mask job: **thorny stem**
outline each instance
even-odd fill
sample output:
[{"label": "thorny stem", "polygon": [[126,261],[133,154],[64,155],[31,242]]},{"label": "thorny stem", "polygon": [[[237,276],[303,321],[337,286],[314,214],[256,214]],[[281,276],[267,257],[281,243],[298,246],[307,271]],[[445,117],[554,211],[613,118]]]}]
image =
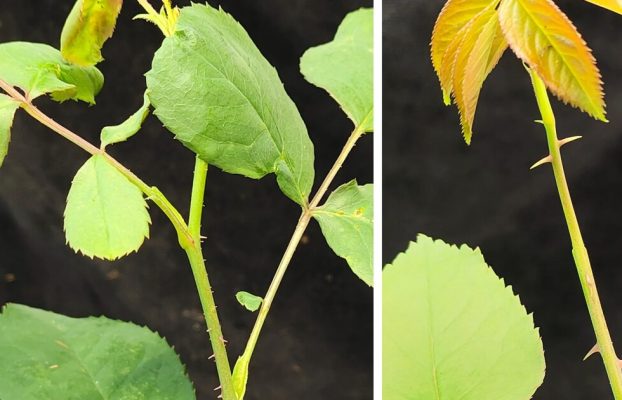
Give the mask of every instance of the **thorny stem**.
[{"label": "thorny stem", "polygon": [[363,127],[365,123],[361,123],[351,134],[334,164],[330,170],[311,201],[308,207],[304,208],[291,238],[261,305],[256,321],[251,333],[244,352],[242,356],[249,364],[259,336],[279,286],[290,263],[298,245],[312,217],[313,213],[327,191],[335,177],[358,140],[364,132]]},{"label": "thorny stem", "polygon": [[572,251],[580,281],[591,319],[597,342],[606,370],[614,396],[616,400],[622,400],[622,374],[607,325],[597,290],[587,250],[584,244],[578,221],[574,209],[563,166],[560,148],[563,143],[557,138],[555,119],[545,85],[535,71],[529,70],[537,101],[542,117],[542,122],[545,127],[551,162],[558,191],[571,240],[573,250]]},{"label": "thorny stem", "polygon": [[193,184],[189,225],[187,225],[183,217],[158,188],[147,184],[123,165],[103,150],[93,145],[75,133],[55,121],[32,104],[29,99],[9,84],[0,79],[0,86],[7,94],[20,103],[22,108],[31,116],[42,124],[70,141],[91,155],[101,155],[133,184],[137,187],[162,210],[169,219],[177,232],[179,243],[187,254],[198,290],[215,356],[217,369],[222,389],[222,399],[227,400],[236,400],[231,380],[231,372],[222,333],[210,284],[208,278],[201,248],[200,231],[200,226],[207,169],[207,164],[197,158]]},{"label": "thorny stem", "polygon": [[236,400],[236,396],[233,388],[231,372],[224,339],[211,287],[207,273],[201,247],[201,228],[202,212],[204,205],[204,197],[208,164],[197,156],[196,158],[192,190],[188,228],[193,240],[192,244],[184,249],[188,255],[207,324],[209,336],[213,350],[221,387],[223,400]]}]

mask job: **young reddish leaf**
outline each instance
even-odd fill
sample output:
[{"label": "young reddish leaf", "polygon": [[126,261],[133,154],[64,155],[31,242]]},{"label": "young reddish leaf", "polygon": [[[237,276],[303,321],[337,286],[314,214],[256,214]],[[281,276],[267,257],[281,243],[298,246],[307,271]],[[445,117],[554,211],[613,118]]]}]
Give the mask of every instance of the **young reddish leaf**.
[{"label": "young reddish leaf", "polygon": [[607,9],[611,11],[615,12],[619,14],[622,14],[622,0],[585,0],[591,3]]},{"label": "young reddish leaf", "polygon": [[438,17],[433,30],[431,44],[431,57],[434,68],[440,79],[442,66],[451,69],[451,65],[447,66],[445,61],[453,61],[452,55],[446,56],[452,42],[453,44],[451,48],[454,52],[457,45],[456,40],[464,31],[465,26],[479,14],[480,12],[489,7],[494,8],[498,4],[499,0],[449,0],[442,9]]},{"label": "young reddish leaf", "polygon": [[491,70],[496,65],[506,46],[505,41],[498,38],[500,30],[497,13],[492,7],[483,11],[470,22],[455,56],[455,61],[453,69],[452,84],[455,102],[459,110],[462,129],[465,140],[469,145],[472,135],[472,126],[477,102],[481,88],[485,79]]},{"label": "young reddish leaf", "polygon": [[550,0],[503,0],[499,8],[500,23],[506,38],[515,54],[536,71],[553,93],[563,101],[577,107],[597,119],[606,121],[604,99],[600,74],[590,50],[568,17]]},{"label": "young reddish leaf", "polygon": [[122,0],[77,0],[67,19],[61,35],[61,53],[66,60],[74,64],[82,66],[92,66],[103,60],[101,50],[106,40],[112,36],[122,4]]}]

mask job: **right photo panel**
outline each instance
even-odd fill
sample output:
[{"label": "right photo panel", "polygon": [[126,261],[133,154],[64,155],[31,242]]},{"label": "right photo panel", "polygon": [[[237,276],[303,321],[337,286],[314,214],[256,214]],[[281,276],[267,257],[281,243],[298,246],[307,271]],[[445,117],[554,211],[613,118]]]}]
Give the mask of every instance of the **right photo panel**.
[{"label": "right photo panel", "polygon": [[384,400],[575,400],[622,399],[622,364],[615,349],[622,349],[622,134],[622,1],[616,0],[387,0],[383,1],[383,161],[382,392]]}]

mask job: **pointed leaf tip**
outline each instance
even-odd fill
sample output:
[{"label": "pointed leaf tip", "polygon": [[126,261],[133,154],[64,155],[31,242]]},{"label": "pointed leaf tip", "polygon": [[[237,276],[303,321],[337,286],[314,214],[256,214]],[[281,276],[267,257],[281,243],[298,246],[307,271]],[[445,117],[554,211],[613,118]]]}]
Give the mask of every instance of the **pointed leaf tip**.
[{"label": "pointed leaf tip", "polygon": [[604,96],[600,73],[590,49],[568,17],[550,0],[503,0],[499,8],[499,17],[502,29],[509,44],[514,53],[539,75],[551,91],[562,101],[580,109],[596,119],[606,122]]}]

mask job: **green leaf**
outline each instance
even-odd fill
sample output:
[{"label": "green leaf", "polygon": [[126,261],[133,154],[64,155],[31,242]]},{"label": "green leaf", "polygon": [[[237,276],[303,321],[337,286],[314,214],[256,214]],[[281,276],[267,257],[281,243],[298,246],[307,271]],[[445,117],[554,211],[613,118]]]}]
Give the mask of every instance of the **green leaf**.
[{"label": "green leaf", "polygon": [[236,294],[236,298],[240,304],[250,311],[253,312],[257,311],[261,305],[263,299],[260,297],[244,291],[241,291]]},{"label": "green leaf", "polygon": [[373,9],[365,8],[350,13],[345,17],[339,28],[333,41],[307,50],[301,59],[300,68],[307,81],[326,90],[341,106],[345,112],[355,125],[365,132],[373,132]]},{"label": "green leaf", "polygon": [[530,398],[543,381],[545,369],[544,351],[538,330],[534,328],[533,319],[514,294],[486,263],[480,251],[463,246],[459,248],[420,235],[417,242],[411,243],[407,251],[399,255],[392,264],[385,267],[383,274],[383,400],[418,399],[449,399],[474,400],[490,399],[503,400],[524,400]]},{"label": "green leaf", "polygon": [[182,9],[175,34],[166,38],[154,57],[152,70],[147,73],[147,84],[151,101],[155,109],[154,113],[183,144],[198,154],[203,160],[228,172],[258,179],[270,173],[276,173],[279,186],[286,195],[299,204],[306,204],[314,179],[313,147],[302,119],[295,105],[287,94],[275,70],[262,55],[245,31],[229,14],[206,5],[195,4]]},{"label": "green leaf", "polygon": [[11,132],[10,132],[16,110],[20,107],[20,103],[14,100],[10,97],[0,93],[0,167],[1,167],[8,152]]},{"label": "green leaf", "polygon": [[92,66],[103,60],[101,49],[108,38],[112,36],[122,5],[122,0],[77,0],[67,19],[61,34],[61,52],[64,58],[71,63],[83,66]]},{"label": "green leaf", "polygon": [[137,111],[121,124],[114,126],[109,126],[102,129],[101,134],[101,143],[103,149],[108,145],[125,141],[138,132],[149,113],[150,102],[147,93],[145,93],[143,104],[139,110]]},{"label": "green leaf", "polygon": [[322,231],[329,245],[337,255],[345,259],[355,274],[369,286],[373,286],[373,184],[358,186],[354,180],[337,188],[329,197],[324,205],[314,210],[312,215],[319,223]]},{"label": "green leaf", "polygon": [[11,42],[0,44],[0,78],[13,86],[20,87],[31,101],[48,92],[55,101],[76,100],[81,100],[91,104],[95,103],[94,99],[101,89],[104,79],[100,71],[94,67],[82,67],[69,64],[64,60],[59,51],[50,46],[44,44],[24,42]]},{"label": "green leaf", "polygon": [[68,244],[73,249],[89,257],[98,257],[104,259],[113,260],[138,250],[149,234],[150,219],[142,192],[105,159],[104,155],[94,155],[77,172],[68,195],[64,224]]},{"label": "green leaf", "polygon": [[0,398],[26,400],[109,400],[195,400],[193,388],[178,357],[165,341],[149,329],[129,323],[102,318],[72,318],[21,305],[11,304],[6,306],[0,317]]},{"label": "green leaf", "polygon": [[246,390],[248,379],[249,362],[250,362],[249,358],[244,356],[240,356],[236,362],[232,374],[232,379],[234,390],[237,396],[237,400],[243,400]]}]

